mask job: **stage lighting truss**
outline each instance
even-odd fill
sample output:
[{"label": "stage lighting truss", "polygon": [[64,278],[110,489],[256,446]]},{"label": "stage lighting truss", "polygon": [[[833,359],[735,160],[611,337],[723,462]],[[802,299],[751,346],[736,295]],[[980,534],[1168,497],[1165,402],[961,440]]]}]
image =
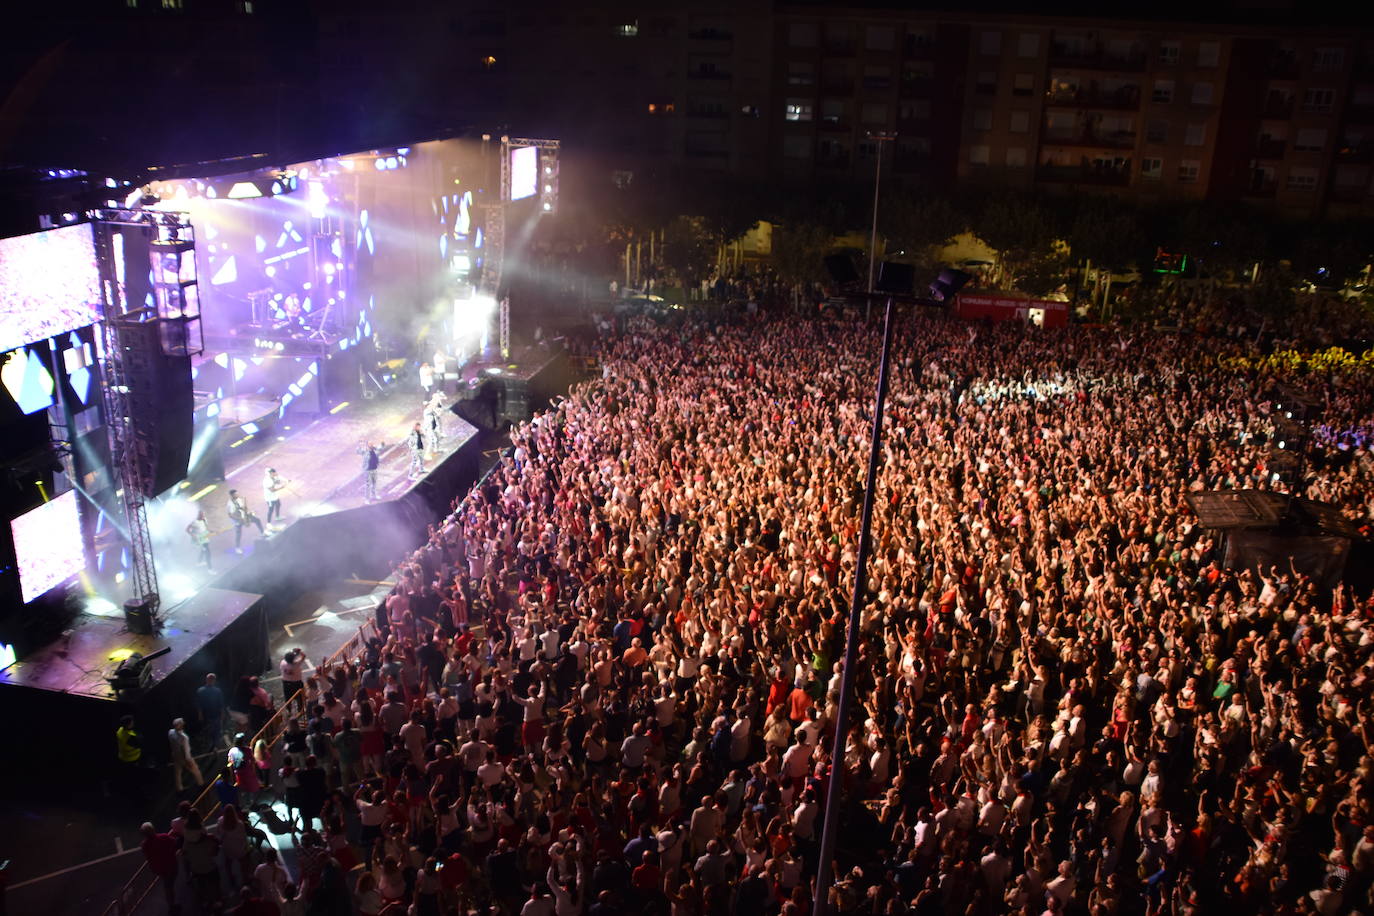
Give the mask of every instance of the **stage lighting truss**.
[{"label": "stage lighting truss", "polygon": [[550,214],[556,211],[558,196],[558,146],[541,150],[539,160],[539,199],[541,212]]}]

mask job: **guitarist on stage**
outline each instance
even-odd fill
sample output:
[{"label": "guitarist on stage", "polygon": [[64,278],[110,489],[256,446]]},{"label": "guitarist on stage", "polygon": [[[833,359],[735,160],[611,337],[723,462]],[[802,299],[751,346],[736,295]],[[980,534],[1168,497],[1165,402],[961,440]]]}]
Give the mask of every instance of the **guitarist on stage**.
[{"label": "guitarist on stage", "polygon": [[229,493],[228,514],[235,527],[235,552],[241,554],[241,537],[244,526],[251,524],[256,525],[261,535],[266,536],[265,529],[261,520],[251,512],[245,499],[239,495],[237,489],[231,489]]},{"label": "guitarist on stage", "polygon": [[203,561],[209,570],[213,570],[210,543],[210,529],[204,510],[201,509],[195,519],[186,526],[186,531],[200,552],[200,561]]}]

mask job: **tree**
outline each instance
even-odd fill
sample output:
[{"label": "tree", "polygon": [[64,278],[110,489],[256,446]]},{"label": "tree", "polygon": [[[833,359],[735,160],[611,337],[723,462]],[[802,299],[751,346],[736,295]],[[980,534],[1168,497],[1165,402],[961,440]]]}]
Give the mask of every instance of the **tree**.
[{"label": "tree", "polygon": [[[999,191],[985,197],[978,208],[973,228],[976,234],[999,253],[1005,287],[1017,288],[1024,273],[1036,288],[1044,288],[1050,281],[1049,273],[1067,266],[1061,257],[1055,257],[1055,243],[1059,235],[1055,211],[1036,196]],[[1050,288],[1056,288],[1063,283],[1062,275]]]},{"label": "tree", "polygon": [[906,191],[898,191],[882,201],[879,212],[879,231],[886,240],[889,251],[901,252],[893,257],[924,267],[934,266],[934,251],[951,243],[952,239],[967,228],[966,212],[953,204],[949,198],[932,194]]},{"label": "tree", "polygon": [[817,223],[800,221],[775,226],[772,236],[772,257],[774,268],[782,279],[794,283],[821,282],[824,278],[823,259],[831,244],[833,237],[827,229]]},{"label": "tree", "polygon": [[713,242],[698,217],[678,216],[671,220],[664,230],[662,260],[677,276],[685,287],[690,288],[698,284],[700,280],[708,274],[714,259],[714,247]]}]

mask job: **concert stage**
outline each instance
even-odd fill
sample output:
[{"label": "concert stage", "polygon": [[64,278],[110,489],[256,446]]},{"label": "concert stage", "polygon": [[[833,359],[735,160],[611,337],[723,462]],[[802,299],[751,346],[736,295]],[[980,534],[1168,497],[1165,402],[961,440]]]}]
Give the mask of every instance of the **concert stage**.
[{"label": "concert stage", "polygon": [[[111,737],[121,714],[134,714],[145,735],[161,735],[177,715],[194,722],[194,691],[213,670],[227,698],[240,675],[269,673],[268,631],[284,622],[279,616],[301,595],[347,577],[384,579],[400,559],[425,540],[427,529],[476,478],[483,439],[478,430],[454,415],[445,419],[449,435],[443,447],[426,462],[427,474],[415,480],[408,478],[409,456],[402,437],[419,415],[418,396],[398,392],[389,399],[353,405],[337,413],[277,429],[268,440],[225,449],[226,479],[206,490],[176,489],[148,505],[162,596],[161,629],[153,636],[131,634],[116,600],[92,600],[56,641],[35,650],[0,674],[0,714],[22,733],[47,735],[66,759],[109,759]],[[267,466],[292,482],[283,499],[283,524],[261,539],[252,525],[245,529],[242,554],[235,553],[233,528],[225,513],[228,488],[235,487],[248,496],[253,512],[264,515],[261,481]],[[150,654],[166,647],[173,651],[151,662],[153,677],[145,690],[117,696],[105,679],[129,653]],[[354,451],[360,439],[383,443],[376,504],[364,500],[362,458]],[[204,568],[184,528],[202,506],[211,520],[213,571]],[[166,740],[147,743],[154,760],[164,756]],[[27,767],[22,757],[11,757],[12,765]]]}]

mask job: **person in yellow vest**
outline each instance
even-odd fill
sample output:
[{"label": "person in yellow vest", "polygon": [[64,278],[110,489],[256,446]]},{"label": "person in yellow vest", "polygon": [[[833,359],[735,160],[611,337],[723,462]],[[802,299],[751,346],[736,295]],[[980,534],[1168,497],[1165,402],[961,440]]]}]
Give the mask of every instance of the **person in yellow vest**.
[{"label": "person in yellow vest", "polygon": [[120,720],[120,724],[115,734],[118,765],[120,780],[130,793],[141,794],[141,787],[139,773],[143,757],[140,733],[136,730],[133,715],[125,715]]}]

